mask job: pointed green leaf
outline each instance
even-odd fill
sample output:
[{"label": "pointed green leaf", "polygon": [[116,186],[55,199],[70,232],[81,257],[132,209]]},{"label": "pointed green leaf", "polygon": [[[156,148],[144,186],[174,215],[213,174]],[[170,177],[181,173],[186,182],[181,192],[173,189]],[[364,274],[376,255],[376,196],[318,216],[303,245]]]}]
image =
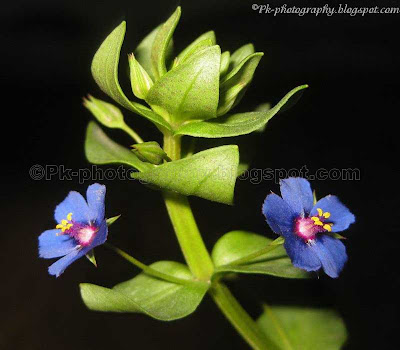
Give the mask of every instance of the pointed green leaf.
[{"label": "pointed green leaf", "polygon": [[186,124],[178,129],[175,134],[188,135],[196,137],[216,138],[223,137],[229,137],[248,134],[264,126],[282,107],[291,97],[299,91],[308,87],[308,85],[302,85],[292,90],[287,94],[271,109],[267,111],[242,113],[220,117],[210,121],[194,122]]},{"label": "pointed green leaf", "polygon": [[112,98],[122,106],[146,118],[154,123],[159,127],[169,130],[170,128],[168,123],[158,115],[146,107],[137,103],[131,101],[126,97],[121,88],[118,79],[118,66],[121,48],[124,38],[126,27],[126,23],[122,22],[118,27],[113,30],[100,46],[93,59],[91,68],[93,77],[103,92]]},{"label": "pointed green leaf", "polygon": [[110,218],[108,218],[106,219],[106,223],[109,227],[111,225],[117,220],[121,217],[121,214]]},{"label": "pointed green leaf", "polygon": [[159,29],[156,34],[152,47],[151,55],[152,65],[152,71],[154,76],[156,80],[162,77],[167,72],[166,65],[167,49],[169,45],[172,38],[173,33],[179,21],[181,13],[181,8],[177,7],[175,11],[171,16]]},{"label": "pointed green leaf", "polygon": [[[152,277],[142,273],[132,279],[121,283],[110,289],[90,284],[81,284],[81,293],[83,301],[89,309],[99,311],[144,313],[156,319],[167,321],[182,318],[194,312],[200,303],[208,289],[208,283],[195,283],[188,285],[182,285],[169,282]],[[193,278],[188,268],[184,265],[170,261],[160,261],[151,265],[152,268],[169,275],[183,279],[192,280]]]},{"label": "pointed green leaf", "polygon": [[233,231],[226,234],[219,239],[215,245],[212,252],[212,258],[215,265],[215,273],[226,272],[231,272],[255,274],[264,274],[288,278],[310,278],[309,274],[304,271],[293,266],[282,245],[278,246],[267,253],[251,261],[241,265],[228,265],[236,260],[241,259],[260,250],[269,245],[273,240],[247,231]]},{"label": "pointed green leaf", "polygon": [[112,164],[117,163],[129,165],[141,171],[147,170],[151,165],[142,162],[128,149],[116,143],[107,136],[95,122],[89,122],[87,130],[85,144],[85,153],[88,161],[94,164]]},{"label": "pointed green leaf", "polygon": [[347,335],[346,327],[338,314],[332,310],[300,307],[274,306],[265,306],[265,311],[256,322],[271,341],[279,346],[278,349],[283,350],[315,350],[319,349],[328,350],[340,350],[346,341]]},{"label": "pointed green leaf", "polygon": [[160,188],[180,193],[187,196],[192,195],[213,201],[228,204],[232,204],[233,200],[237,169],[239,157],[237,145],[229,145],[211,149],[197,153],[192,156],[183,159],[165,163],[150,170],[139,173],[133,173],[132,176],[137,179],[157,186]]},{"label": "pointed green leaf", "polygon": [[174,65],[175,66],[185,61],[185,60],[196,52],[203,48],[208,46],[212,46],[216,44],[216,39],[214,31],[210,31],[201,35],[183,50],[176,58]]},{"label": "pointed green leaf", "polygon": [[186,61],[170,71],[154,84],[146,97],[146,101],[157,113],[161,115],[172,124],[180,124],[185,121],[193,119],[202,120],[215,118],[218,104],[219,86],[220,46],[212,46],[202,50],[191,57]]},{"label": "pointed green leaf", "polygon": [[234,69],[240,62],[248,56],[254,53],[255,52],[254,45],[250,43],[245,45],[244,45],[235,51],[234,51],[230,57],[230,70]]}]

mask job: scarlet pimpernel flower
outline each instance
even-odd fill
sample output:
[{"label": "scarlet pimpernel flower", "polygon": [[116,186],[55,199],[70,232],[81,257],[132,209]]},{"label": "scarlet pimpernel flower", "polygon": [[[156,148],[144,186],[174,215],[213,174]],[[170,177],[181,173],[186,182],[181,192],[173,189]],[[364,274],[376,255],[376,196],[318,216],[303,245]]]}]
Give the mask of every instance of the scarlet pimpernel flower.
[{"label": "scarlet pimpernel flower", "polygon": [[105,206],[104,202],[106,190],[105,186],[96,183],[88,187],[86,194],[87,200],[79,193],[75,191],[71,191],[65,199],[56,207],[54,215],[57,224],[55,229],[44,231],[39,237],[39,256],[48,259],[62,257],[49,267],[49,273],[58,277],[72,263],[83,256],[89,253],[93,248],[102,244],[106,241],[108,231],[105,216]]},{"label": "scarlet pimpernel flower", "polygon": [[347,229],[355,220],[354,216],[339,200],[336,196],[329,195],[321,199],[314,205],[313,194],[309,182],[302,178],[288,178],[280,182],[281,197],[273,193],[267,196],[263,205],[262,210],[271,229],[284,238],[284,246],[294,266],[309,271],[316,271],[322,267],[326,274],[333,278],[338,277],[347,260],[346,250],[344,244],[332,234]]}]

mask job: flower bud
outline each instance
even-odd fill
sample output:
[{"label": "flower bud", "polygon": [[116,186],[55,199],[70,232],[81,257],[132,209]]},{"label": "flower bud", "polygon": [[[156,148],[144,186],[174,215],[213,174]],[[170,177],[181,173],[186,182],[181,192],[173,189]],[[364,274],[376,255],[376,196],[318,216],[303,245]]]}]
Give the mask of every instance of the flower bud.
[{"label": "flower bud", "polygon": [[137,157],[142,161],[157,165],[161,164],[164,160],[171,161],[171,160],[157,142],[151,141],[132,145],[132,150]]},{"label": "flower bud", "polygon": [[134,94],[137,98],[144,99],[147,95],[148,92],[153,85],[153,82],[149,75],[146,71],[135,58],[134,54],[131,54],[128,56],[130,71],[131,86]]},{"label": "flower bud", "polygon": [[88,94],[88,99],[84,98],[83,101],[84,106],[95,116],[97,120],[105,126],[111,128],[119,128],[124,125],[124,121],[123,116],[120,109],[111,104],[95,98]]}]

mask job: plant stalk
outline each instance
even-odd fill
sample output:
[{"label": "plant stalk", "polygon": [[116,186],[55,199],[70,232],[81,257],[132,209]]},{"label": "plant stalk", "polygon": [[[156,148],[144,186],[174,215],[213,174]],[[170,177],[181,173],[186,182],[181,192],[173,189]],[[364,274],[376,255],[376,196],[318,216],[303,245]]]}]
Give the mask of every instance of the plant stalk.
[{"label": "plant stalk", "polygon": [[[182,251],[186,261],[192,273],[197,279],[205,281],[210,281],[212,276],[214,267],[209,253],[206,248],[193,215],[190,205],[186,197],[177,193],[165,191],[164,198],[169,215]],[[266,338],[254,321],[241,306],[226,286],[218,281],[214,281],[211,286],[209,292],[220,309],[233,326],[252,348],[257,350],[261,349],[265,350],[269,348]],[[181,156],[181,140],[179,136],[175,137],[170,134],[164,134],[164,150],[172,160],[178,160]]]},{"label": "plant stalk", "polygon": [[226,286],[220,282],[216,282],[210,289],[210,294],[217,305],[225,316],[237,331],[253,349],[261,350],[261,349],[265,350],[269,348],[267,339],[253,319],[248,314],[242,307]]}]

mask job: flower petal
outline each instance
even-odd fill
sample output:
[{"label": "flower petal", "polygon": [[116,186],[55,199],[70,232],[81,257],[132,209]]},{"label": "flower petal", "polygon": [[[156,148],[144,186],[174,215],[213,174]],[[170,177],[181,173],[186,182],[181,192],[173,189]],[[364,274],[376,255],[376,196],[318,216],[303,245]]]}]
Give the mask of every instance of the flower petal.
[{"label": "flower petal", "polygon": [[307,271],[315,271],[321,268],[321,261],[315,253],[311,248],[311,246],[306,243],[302,239],[298,237],[294,234],[285,237],[284,247],[294,266]]},{"label": "flower petal", "polygon": [[105,203],[104,205],[106,191],[106,187],[97,183],[88,186],[86,195],[88,206],[92,213],[91,216],[99,226],[104,219],[105,213]]},{"label": "flower petal", "polygon": [[347,260],[346,248],[343,243],[339,240],[334,238],[327,235],[322,235],[316,239],[316,243],[310,247],[318,257],[322,264],[323,269],[327,275],[333,278],[337,278],[342,270]]},{"label": "flower petal", "polygon": [[306,179],[297,177],[292,177],[280,181],[280,188],[282,197],[292,208],[295,213],[304,217],[304,216],[309,214],[313,206],[313,195],[310,184]]},{"label": "flower petal", "polygon": [[91,249],[104,243],[107,239],[108,231],[108,227],[105,220],[103,220],[103,221],[100,225],[99,229],[91,245],[90,244]]},{"label": "flower petal", "polygon": [[328,212],[331,214],[328,221],[333,223],[332,230],[334,232],[338,232],[348,229],[349,225],[355,222],[355,216],[351,213],[347,207],[343,205],[337,197],[332,195],[328,195],[317,202],[311,211],[311,215],[318,215],[317,208],[321,208],[324,212]]},{"label": "flower petal", "polygon": [[273,231],[278,234],[285,236],[292,233],[294,222],[296,215],[293,211],[291,207],[280,197],[273,193],[267,196],[263,204],[262,211],[266,218],[267,222]]},{"label": "flower petal", "polygon": [[63,273],[68,266],[78,259],[85,255],[90,249],[91,248],[86,247],[82,249],[77,249],[71,252],[67,255],[53,263],[48,269],[49,274],[54,275],[58,277]]},{"label": "flower petal", "polygon": [[39,237],[39,256],[42,258],[54,258],[66,255],[75,249],[77,245],[76,241],[68,235],[57,235],[61,230],[56,229],[44,231]]},{"label": "flower petal", "polygon": [[72,220],[81,223],[88,223],[91,219],[91,214],[88,206],[85,200],[81,194],[75,191],[71,191],[65,199],[56,207],[54,215],[55,216],[55,220],[59,223],[66,218],[69,213],[72,213]]}]

